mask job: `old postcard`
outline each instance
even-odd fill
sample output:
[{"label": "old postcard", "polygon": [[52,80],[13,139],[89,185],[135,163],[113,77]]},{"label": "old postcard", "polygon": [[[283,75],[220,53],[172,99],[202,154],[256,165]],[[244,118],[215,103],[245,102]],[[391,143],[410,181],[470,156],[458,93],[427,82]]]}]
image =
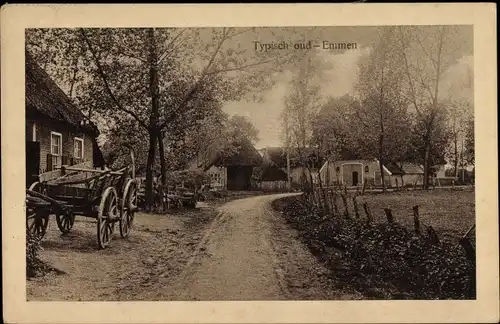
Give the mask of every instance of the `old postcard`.
[{"label": "old postcard", "polygon": [[7,323],[269,322],[496,322],[499,318],[496,102],[496,61],[495,6],[486,4],[296,5],[11,5],[2,7],[2,133],[4,314]]}]

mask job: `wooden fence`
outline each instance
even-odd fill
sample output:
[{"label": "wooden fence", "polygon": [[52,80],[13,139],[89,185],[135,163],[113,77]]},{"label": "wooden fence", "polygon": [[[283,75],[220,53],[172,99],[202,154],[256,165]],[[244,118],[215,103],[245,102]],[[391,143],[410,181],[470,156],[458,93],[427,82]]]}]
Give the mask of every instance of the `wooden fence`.
[{"label": "wooden fence", "polygon": [[263,191],[272,191],[283,192],[287,191],[288,187],[287,186],[287,181],[261,181],[255,183],[256,188]]},{"label": "wooden fence", "polygon": [[[342,216],[349,219],[350,218],[360,219],[365,218],[368,225],[374,223],[374,218],[372,212],[368,203],[359,203],[359,198],[362,194],[363,189],[348,193],[347,187],[343,187],[339,186],[322,188],[314,186],[309,190],[305,190],[304,199],[309,206],[317,209],[326,214],[330,214],[335,217]],[[440,244],[440,238],[432,226],[423,224],[420,218],[419,205],[414,205],[411,209],[413,213],[413,230],[416,235],[422,235],[425,231],[429,240],[434,244]],[[461,246],[464,250],[468,259],[475,262],[475,238],[473,234],[476,225],[472,225],[466,233],[459,240],[457,247]],[[392,224],[396,222],[392,209],[388,208],[383,208],[387,224]]]}]

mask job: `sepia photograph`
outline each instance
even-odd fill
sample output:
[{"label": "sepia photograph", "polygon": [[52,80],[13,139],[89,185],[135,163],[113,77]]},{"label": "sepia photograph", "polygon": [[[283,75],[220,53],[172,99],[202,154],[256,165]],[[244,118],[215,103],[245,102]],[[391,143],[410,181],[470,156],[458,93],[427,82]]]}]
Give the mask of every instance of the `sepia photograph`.
[{"label": "sepia photograph", "polygon": [[[374,19],[348,5],[336,24],[320,6],[304,6],[312,15],[301,15],[301,6],[284,6],[281,17],[277,6],[177,6],[156,6],[120,7],[35,7],[21,24],[21,6],[11,6],[2,11],[3,26],[2,41],[2,185],[5,283],[4,298],[10,297],[10,322],[54,322],[55,310],[70,306],[58,321],[101,322],[265,322],[450,321],[490,320],[498,317],[498,234],[496,110],[494,56],[487,56],[496,45],[491,28],[491,5],[466,18],[457,6],[380,6]],[[244,18],[245,9],[265,15],[262,21]],[[388,7],[395,9],[393,22],[382,11]],[[441,13],[454,7],[458,11],[445,19]],[[479,13],[489,11],[490,16],[479,24]],[[414,10],[410,18],[403,20],[403,12]]]},{"label": "sepia photograph", "polygon": [[473,26],[379,26],[375,27],[121,28],[26,29],[26,90],[27,296],[29,300],[228,300],[475,299],[474,82]]}]

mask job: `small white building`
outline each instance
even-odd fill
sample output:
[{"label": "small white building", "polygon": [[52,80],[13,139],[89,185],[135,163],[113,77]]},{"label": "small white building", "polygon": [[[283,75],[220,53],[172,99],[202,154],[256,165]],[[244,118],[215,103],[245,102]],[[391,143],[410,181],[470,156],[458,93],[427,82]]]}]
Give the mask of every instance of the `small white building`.
[{"label": "small white building", "polygon": [[[349,186],[362,186],[366,183],[367,186],[382,186],[382,179],[379,161],[375,159],[371,160],[366,160],[361,159],[357,160],[326,161],[320,169],[320,174],[322,181],[328,186],[338,184]],[[407,184],[421,184],[423,177],[423,170],[418,166],[406,163],[401,166],[393,164],[383,165],[382,169],[384,173],[384,180],[386,187],[395,187]]]}]

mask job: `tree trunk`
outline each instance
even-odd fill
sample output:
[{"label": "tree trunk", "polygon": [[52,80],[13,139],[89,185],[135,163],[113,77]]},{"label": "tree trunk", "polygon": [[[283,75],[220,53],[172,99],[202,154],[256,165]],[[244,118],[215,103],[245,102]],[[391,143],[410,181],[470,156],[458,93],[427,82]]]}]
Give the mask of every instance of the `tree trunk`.
[{"label": "tree trunk", "polygon": [[429,158],[430,144],[428,139],[426,137],[425,141],[424,156],[424,174],[423,185],[423,189],[426,190],[429,188]]},{"label": "tree trunk", "polygon": [[135,179],[136,176],[134,175],[136,174],[135,169],[135,153],[133,149],[130,149],[130,153],[131,161],[132,165],[131,174],[132,179]]},{"label": "tree trunk", "polygon": [[77,65],[77,60],[75,60],[72,77],[71,79],[69,93],[69,98],[73,98],[74,86],[76,82],[76,78],[78,70]]},{"label": "tree trunk", "polygon": [[383,192],[386,192],[385,178],[384,173],[384,169],[383,165],[384,161],[384,150],[383,152],[384,146],[384,130],[383,117],[381,114],[380,119],[380,125],[379,146],[379,165],[381,176],[381,180],[382,188]]},{"label": "tree trunk", "polygon": [[382,187],[383,192],[386,192],[385,178],[384,175],[383,160],[381,159],[379,159],[379,166],[381,175],[381,179]]},{"label": "tree trunk", "polygon": [[456,117],[456,107],[454,112],[453,119],[453,123],[454,143],[454,176],[456,180],[458,177],[458,166],[459,162],[458,149],[458,135]]},{"label": "tree trunk", "polygon": [[154,200],[153,185],[153,173],[155,154],[156,141],[157,137],[151,130],[149,133],[149,148],[147,161],[146,168],[146,186],[145,184],[146,211],[151,212]]},{"label": "tree trunk", "polygon": [[159,108],[158,83],[157,58],[155,38],[154,37],[154,29],[148,29],[148,49],[149,53],[148,57],[150,82],[149,83],[150,94],[152,99],[152,106],[149,125],[149,130],[148,130],[150,139],[146,173],[146,209],[150,211],[153,204],[153,173],[155,158],[155,151],[156,141],[158,137],[157,135]]},{"label": "tree trunk", "polygon": [[[165,157],[164,150],[163,136],[163,132],[159,131],[158,134],[159,155],[160,159],[161,177],[161,195],[168,194],[167,183],[167,174]],[[165,209],[164,202],[162,197],[160,208],[162,213]]]}]

